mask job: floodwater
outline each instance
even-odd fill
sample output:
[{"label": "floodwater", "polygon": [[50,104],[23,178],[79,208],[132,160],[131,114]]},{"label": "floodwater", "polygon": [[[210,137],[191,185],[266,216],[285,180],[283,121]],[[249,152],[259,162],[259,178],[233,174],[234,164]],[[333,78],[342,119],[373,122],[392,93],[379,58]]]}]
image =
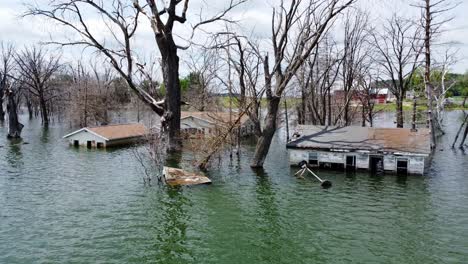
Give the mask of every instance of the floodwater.
[{"label": "floodwater", "polygon": [[[254,149],[250,144],[244,147],[240,161],[226,159],[214,164],[209,173],[213,181],[213,185],[178,188],[143,184],[143,171],[129,148],[103,151],[71,148],[60,138],[70,130],[65,126],[54,124],[47,130],[42,129],[39,122],[25,120],[24,144],[5,140],[5,127],[0,127],[0,263],[294,263],[468,263],[468,157],[461,150],[451,150],[449,146],[459,122],[461,112],[450,112],[447,118],[447,135],[441,138],[429,172],[424,176],[371,175],[367,173],[346,174],[341,172],[318,171],[319,175],[333,182],[332,189],[322,190],[314,178],[298,179],[293,176],[295,170],[288,168],[283,133],[280,129],[263,171],[254,171],[247,165]],[[191,163],[182,157],[181,166]]]}]

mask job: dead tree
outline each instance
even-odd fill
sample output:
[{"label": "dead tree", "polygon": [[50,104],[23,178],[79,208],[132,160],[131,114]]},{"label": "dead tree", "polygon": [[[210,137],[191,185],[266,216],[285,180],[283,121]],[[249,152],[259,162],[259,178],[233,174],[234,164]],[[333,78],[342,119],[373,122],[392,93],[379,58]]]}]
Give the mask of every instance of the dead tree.
[{"label": "dead tree", "polygon": [[251,167],[263,167],[264,162],[269,150],[272,140],[277,128],[277,120],[280,101],[286,88],[298,70],[305,62],[319,42],[323,35],[329,28],[338,14],[355,2],[354,0],[308,1],[292,0],[288,5],[282,0],[278,9],[274,8],[272,16],[272,38],[271,36],[273,50],[272,67],[270,67],[270,59],[267,53],[263,58],[263,67],[266,99],[267,103],[267,113],[265,119],[265,124],[257,143],[253,159],[252,158]]},{"label": "dead tree", "polygon": [[60,60],[60,56],[49,54],[47,52],[44,48],[38,46],[34,46],[24,49],[17,54],[16,53],[15,59],[18,69],[19,78],[21,78],[22,82],[32,95],[38,99],[42,120],[44,126],[48,126],[49,122],[49,104],[56,96],[54,89],[55,88],[51,81],[54,76],[61,68]]},{"label": "dead tree", "polygon": [[1,56],[0,67],[0,122],[5,120],[5,113],[2,106],[3,106],[3,100],[4,94],[7,88],[7,81],[11,76],[13,69],[13,62],[14,48],[12,44],[6,44],[2,42],[0,44],[1,53],[0,56]]},{"label": "dead tree", "polygon": [[3,103],[3,107],[6,113],[8,125],[8,129],[7,138],[21,138],[21,133],[24,125],[19,122],[18,113],[18,87],[14,88],[11,83],[5,90],[4,94]]},{"label": "dead tree", "polygon": [[414,26],[412,22],[403,18],[394,15],[391,19],[387,21],[382,31],[380,32],[373,31],[372,35],[375,48],[378,54],[378,64],[382,67],[384,76],[389,80],[385,83],[389,86],[390,91],[396,96],[396,103],[397,127],[403,127],[404,123],[403,106],[403,101],[406,97],[406,93],[410,88],[411,79],[415,73],[417,68],[420,64],[419,57],[422,51],[421,34],[420,30]]},{"label": "dead tree", "polygon": [[[467,136],[468,132],[468,114],[464,113],[464,117],[463,120],[455,137],[451,147],[454,148],[456,143],[458,140],[460,134],[463,129],[464,126],[465,128],[465,130],[463,138],[460,143],[460,148],[462,148],[465,140]],[[465,126],[466,124],[466,128]]]},{"label": "dead tree", "polygon": [[17,77],[13,76],[14,68],[14,47],[10,44],[4,45],[2,42],[1,46],[0,61],[0,97],[1,121],[5,121],[5,115],[8,129],[7,138],[20,138],[23,126],[18,119],[18,113],[19,93],[20,87]]},{"label": "dead tree", "polygon": [[357,95],[361,103],[362,122],[362,126],[365,127],[367,122],[371,128],[374,124],[374,118],[378,112],[373,109],[375,109],[376,97],[379,93],[379,89],[376,84],[376,80],[378,80],[378,72],[373,72],[372,64],[368,64],[367,66],[360,69],[358,78],[357,79],[357,85],[356,92],[357,90]]},{"label": "dead tree", "polygon": [[340,70],[343,61],[342,57],[337,50],[336,43],[327,35],[316,47],[312,54],[298,71],[295,79],[300,90],[301,98],[297,111],[299,124],[309,124],[332,125],[337,123],[340,115],[334,113],[342,113],[347,104],[342,102],[335,104],[331,97],[332,87],[336,84]]},{"label": "dead tree", "polygon": [[369,19],[367,14],[359,10],[352,10],[347,12],[344,28],[345,29],[344,38],[342,73],[343,84],[345,101],[343,115],[343,123],[346,127],[350,124],[349,107],[350,103],[350,99],[354,94],[353,88],[356,86],[356,82],[359,75],[359,70],[363,61],[366,57],[367,49],[366,44],[366,40],[368,37],[368,30],[367,30]]},{"label": "dead tree", "polygon": [[[103,54],[141,100],[146,104],[157,114],[162,117],[162,127],[164,132],[168,134],[169,144],[169,149],[179,149],[181,144],[179,136],[180,130],[180,115],[181,95],[179,79],[179,64],[178,49],[185,48],[177,44],[174,38],[176,34],[173,30],[176,23],[184,24],[187,20],[187,13],[189,6],[189,0],[172,0],[161,3],[154,0],[147,0],[145,5],[140,5],[139,0],[134,0],[132,5],[129,1],[117,0],[109,2],[86,0],[66,0],[64,1],[52,1],[48,9],[44,9],[32,7],[27,14],[46,17],[71,30],[79,35],[79,39],[60,41],[52,41],[51,43],[67,46],[72,45],[78,45],[95,48]],[[157,46],[162,57],[161,61],[162,71],[166,93],[164,100],[158,101],[142,89],[135,81],[135,71],[144,71],[144,63],[138,63],[133,47],[136,32],[139,25],[140,16],[145,16],[151,24]],[[219,13],[210,18],[200,21],[192,26],[192,34],[188,40],[192,40],[195,30],[207,24],[221,20],[231,21],[225,16],[234,8],[246,0],[237,1],[231,0],[229,6]],[[112,38],[106,41],[93,33],[91,23],[86,18],[98,14],[106,25]],[[181,13],[177,14],[177,7],[181,7]]]},{"label": "dead tree", "polygon": [[184,101],[188,102],[190,106],[194,107],[197,111],[204,111],[211,107],[212,108],[214,104],[210,97],[211,90],[213,82],[216,78],[218,69],[220,66],[218,62],[218,56],[214,50],[203,48],[197,52],[192,51],[190,55],[187,63],[190,73],[188,77],[189,85]]},{"label": "dead tree", "polygon": [[435,37],[440,34],[442,30],[442,26],[453,19],[452,17],[445,17],[446,13],[458,6],[459,2],[455,2],[451,0],[420,0],[414,5],[421,10],[421,18],[420,23],[421,27],[424,31],[424,39],[425,67],[424,77],[425,89],[427,101],[427,116],[426,127],[431,130],[431,149],[435,148],[436,144],[436,140],[434,118],[434,108],[433,104],[434,100],[434,93],[438,93],[438,91],[434,91],[434,87],[431,78],[431,70],[432,45],[433,47]]}]

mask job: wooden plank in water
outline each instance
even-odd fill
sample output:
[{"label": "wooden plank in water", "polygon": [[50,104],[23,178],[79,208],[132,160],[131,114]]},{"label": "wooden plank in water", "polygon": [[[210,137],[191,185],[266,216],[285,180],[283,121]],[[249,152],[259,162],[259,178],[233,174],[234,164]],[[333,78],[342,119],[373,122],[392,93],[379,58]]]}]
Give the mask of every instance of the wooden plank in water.
[{"label": "wooden plank in water", "polygon": [[164,167],[163,170],[163,174],[165,178],[167,184],[174,186],[181,185],[190,185],[207,184],[211,184],[211,180],[207,177],[202,175],[198,175],[194,173],[184,171],[184,170],[176,168],[168,167]]}]

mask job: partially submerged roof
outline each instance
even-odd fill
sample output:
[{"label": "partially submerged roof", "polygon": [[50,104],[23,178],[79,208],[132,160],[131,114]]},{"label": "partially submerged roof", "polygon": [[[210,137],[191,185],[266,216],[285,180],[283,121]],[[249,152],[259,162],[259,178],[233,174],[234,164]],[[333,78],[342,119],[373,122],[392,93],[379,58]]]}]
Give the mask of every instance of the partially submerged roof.
[{"label": "partially submerged roof", "polygon": [[148,129],[142,124],[117,124],[113,125],[93,127],[86,127],[73,132],[63,137],[65,138],[69,137],[80,132],[85,131],[89,132],[105,139],[106,140],[113,140],[122,139],[146,136],[144,135],[148,134]]},{"label": "partially submerged roof", "polygon": [[[188,112],[185,111],[181,112],[181,119],[192,117],[204,120],[210,123],[217,124],[229,124],[230,122],[234,123],[237,119],[238,117],[238,113],[233,112],[231,116],[229,112],[213,112],[209,111],[201,112]],[[241,117],[240,123],[243,124],[249,119],[247,115],[246,114]]]},{"label": "partially submerged roof", "polygon": [[377,128],[350,126],[346,127],[308,126],[299,126],[296,132],[300,137],[293,140],[287,144],[287,148],[321,149],[324,150],[337,150],[352,151],[361,150],[373,152],[408,153],[428,155],[431,153],[430,144],[430,133],[429,129],[418,129],[418,131],[414,132],[406,128]]}]

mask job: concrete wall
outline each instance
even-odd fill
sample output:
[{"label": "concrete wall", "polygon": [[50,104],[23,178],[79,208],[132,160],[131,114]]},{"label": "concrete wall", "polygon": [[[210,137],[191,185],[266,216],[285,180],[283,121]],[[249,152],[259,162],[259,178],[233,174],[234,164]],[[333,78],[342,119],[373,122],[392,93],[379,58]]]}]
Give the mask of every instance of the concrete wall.
[{"label": "concrete wall", "polygon": [[67,141],[72,145],[73,145],[75,140],[78,140],[80,145],[83,146],[87,146],[87,141],[94,141],[94,145],[92,146],[96,146],[98,142],[99,143],[103,143],[105,147],[106,146],[106,142],[104,139],[84,130],[67,138]]},{"label": "concrete wall", "polygon": [[[356,169],[369,169],[369,155],[373,154],[354,152],[347,153],[343,152],[330,152],[309,150],[299,149],[288,149],[289,156],[289,160],[291,165],[296,165],[300,162],[304,160],[308,161],[309,156],[309,152],[316,152],[320,163],[337,163],[346,164],[346,156],[356,156]],[[425,167],[425,162],[426,158],[422,157],[405,155],[397,155],[388,154],[383,156],[384,162],[384,170],[391,172],[396,172],[397,168],[397,159],[408,159],[408,173],[413,174],[423,174]]]}]

